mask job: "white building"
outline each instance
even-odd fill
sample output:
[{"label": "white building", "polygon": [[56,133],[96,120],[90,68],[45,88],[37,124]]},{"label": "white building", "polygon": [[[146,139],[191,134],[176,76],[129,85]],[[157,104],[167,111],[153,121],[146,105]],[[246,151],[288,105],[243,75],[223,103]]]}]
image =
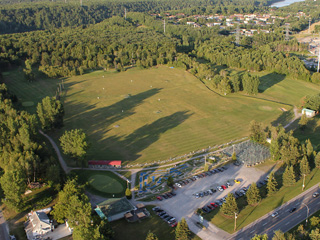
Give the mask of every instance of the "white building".
[{"label": "white building", "polygon": [[28,221],[25,224],[25,229],[28,240],[32,240],[37,239],[40,237],[38,236],[43,236],[47,234],[49,232],[51,232],[53,226],[52,226],[48,217],[46,213],[45,212],[35,211],[30,213]]}]

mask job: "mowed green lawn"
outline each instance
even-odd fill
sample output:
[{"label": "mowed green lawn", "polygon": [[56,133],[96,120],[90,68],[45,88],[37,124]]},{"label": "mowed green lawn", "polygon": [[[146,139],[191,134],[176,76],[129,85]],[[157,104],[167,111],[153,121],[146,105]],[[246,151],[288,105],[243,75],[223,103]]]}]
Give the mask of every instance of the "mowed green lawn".
[{"label": "mowed green lawn", "polygon": [[[248,135],[249,123],[253,119],[266,124],[273,122],[286,120],[280,108],[291,109],[291,104],[298,104],[303,94],[312,94],[320,90],[320,87],[306,82],[291,80],[275,74],[261,73],[263,91],[255,97],[250,97],[240,94],[231,94],[227,96],[221,96],[209,90],[197,79],[186,71],[179,69],[171,69],[165,66],[146,70],[132,69],[122,73],[108,73],[101,71],[96,71],[89,74],[64,79],[65,94],[63,98],[65,110],[64,127],[50,134],[57,141],[64,131],[76,128],[82,128],[88,135],[91,146],[88,152],[88,159],[101,160],[115,159],[123,160],[124,164],[129,163],[141,163],[166,159],[205,147],[228,142]],[[54,95],[57,85],[61,80],[46,79],[32,83],[25,82],[19,73],[11,73],[5,76],[5,81],[11,90],[18,95],[22,102],[38,102],[46,95]],[[271,84],[266,84],[266,80],[275,78],[275,82]],[[34,106],[24,108],[34,110]],[[75,165],[70,160],[69,165]]]},{"label": "mowed green lawn", "polygon": [[99,195],[105,197],[123,197],[125,192],[127,182],[122,179],[115,174],[109,171],[105,171],[83,170],[74,170],[71,172],[75,173],[78,177],[81,184],[87,184],[86,186],[87,190],[93,193],[94,194]]}]

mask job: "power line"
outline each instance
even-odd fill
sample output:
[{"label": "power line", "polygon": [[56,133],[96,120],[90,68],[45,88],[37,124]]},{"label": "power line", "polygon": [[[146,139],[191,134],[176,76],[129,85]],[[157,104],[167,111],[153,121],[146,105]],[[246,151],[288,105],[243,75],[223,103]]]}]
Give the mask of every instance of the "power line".
[{"label": "power line", "polygon": [[290,26],[290,24],[288,23],[284,24],[286,25],[286,30],[285,41],[289,41],[290,39],[289,34],[290,30],[289,32]]},{"label": "power line", "polygon": [[166,27],[165,19],[163,20],[164,28],[164,35],[166,31],[166,30],[165,26]]},{"label": "power line", "polygon": [[237,23],[236,34],[236,45],[239,46],[240,46],[240,23]]},{"label": "power line", "polygon": [[127,12],[125,7],[125,21],[127,17]]}]

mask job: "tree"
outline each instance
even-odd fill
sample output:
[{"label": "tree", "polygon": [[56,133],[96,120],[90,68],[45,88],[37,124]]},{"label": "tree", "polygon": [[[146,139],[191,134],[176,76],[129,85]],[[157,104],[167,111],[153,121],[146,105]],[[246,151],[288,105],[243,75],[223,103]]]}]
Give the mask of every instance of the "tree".
[{"label": "tree", "polygon": [[25,61],[25,68],[23,69],[24,75],[26,79],[26,80],[31,81],[35,80],[34,79],[34,74],[32,70],[32,65],[30,60],[28,59],[26,60]]},{"label": "tree", "polygon": [[276,230],[278,231],[274,231],[274,235],[272,239],[273,240],[286,240],[284,233],[280,230]]},{"label": "tree", "polygon": [[267,234],[263,234],[265,235],[256,235],[252,238],[250,239],[253,240],[268,240],[268,238]]},{"label": "tree", "polygon": [[274,179],[274,174],[272,171],[269,176],[269,178],[267,184],[268,195],[270,196],[271,195],[275,192],[277,191],[277,183],[275,177]]},{"label": "tree", "polygon": [[97,240],[101,238],[101,235],[99,231],[99,226],[93,226],[91,220],[92,222],[91,213],[91,205],[88,198],[84,193],[84,186],[79,186],[76,179],[69,179],[66,183],[62,191],[59,192],[59,197],[57,202],[53,209],[52,213],[57,222],[62,223],[67,219],[69,224],[73,229],[73,239],[78,240],[92,239]]},{"label": "tree", "polygon": [[129,199],[133,198],[132,197],[132,193],[130,189],[128,187],[125,192],[126,197]]},{"label": "tree", "polygon": [[167,180],[167,185],[171,187],[172,187],[174,183],[173,178],[172,176],[169,176]]},{"label": "tree", "polygon": [[320,168],[320,152],[318,152],[315,158],[315,166],[318,168]]},{"label": "tree", "polygon": [[232,161],[236,161],[237,159],[236,153],[234,152],[233,151],[232,157]]},{"label": "tree", "polygon": [[209,165],[206,163],[204,166],[204,170],[206,173],[209,169]]},{"label": "tree", "polygon": [[225,215],[229,216],[233,216],[235,212],[238,212],[238,207],[235,199],[233,194],[231,193],[229,193],[226,199],[226,202],[223,203],[221,209],[222,213]]},{"label": "tree", "polygon": [[18,211],[21,207],[21,203],[23,202],[22,195],[25,192],[26,188],[26,180],[24,175],[21,170],[16,169],[14,170],[7,170],[0,179],[1,186],[3,191],[5,195],[5,201],[8,205],[9,206]]},{"label": "tree", "polygon": [[313,146],[310,140],[311,139],[307,139],[305,143],[306,147],[306,151],[307,157],[310,163],[313,162],[314,158],[314,154],[313,156],[314,151]]},{"label": "tree", "polygon": [[308,160],[306,156],[304,156],[301,161],[300,164],[300,171],[301,175],[308,175],[310,173],[310,169]]},{"label": "tree", "polygon": [[299,127],[301,130],[305,130],[306,127],[308,122],[308,119],[305,114],[302,114],[301,118],[299,122]]},{"label": "tree", "polygon": [[146,240],[158,240],[158,238],[155,234],[150,231],[149,231],[147,235]]},{"label": "tree", "polygon": [[248,204],[252,205],[252,206],[256,205],[260,202],[261,198],[259,190],[257,187],[256,183],[254,181],[249,188],[246,194],[246,196]]},{"label": "tree", "polygon": [[310,218],[310,223],[312,227],[316,227],[320,222],[320,218],[315,216],[314,216]]},{"label": "tree", "polygon": [[41,100],[43,101],[37,105],[37,114],[41,124],[41,127],[46,130],[53,130],[51,129],[62,127],[63,123],[64,109],[62,103],[54,98],[47,97]]},{"label": "tree", "polygon": [[248,73],[247,72],[243,75],[242,79],[243,89],[247,94],[253,95],[252,94],[256,95],[258,93],[258,89],[260,82],[259,78],[256,76],[252,76]]},{"label": "tree", "polygon": [[178,240],[188,240],[190,236],[190,231],[187,223],[185,219],[183,217],[179,223],[178,221],[178,223],[175,230],[175,239]]},{"label": "tree", "polygon": [[312,230],[310,234],[309,235],[311,240],[319,240],[320,238],[320,233],[319,228],[315,228],[317,229]]},{"label": "tree", "polygon": [[89,145],[87,141],[87,137],[85,133],[84,133],[82,129],[72,129],[74,130],[66,131],[60,138],[60,144],[64,154],[70,155],[72,158],[77,159],[83,161],[87,152],[87,150],[89,147]]},{"label": "tree", "polygon": [[294,171],[293,166],[287,166],[284,172],[282,177],[283,181],[283,185],[286,186],[290,186],[294,184],[295,184],[296,180],[295,174]]},{"label": "tree", "polygon": [[261,123],[258,123],[254,120],[253,119],[250,123],[250,140],[255,141],[253,142],[264,143],[265,141],[265,135],[262,128]]}]

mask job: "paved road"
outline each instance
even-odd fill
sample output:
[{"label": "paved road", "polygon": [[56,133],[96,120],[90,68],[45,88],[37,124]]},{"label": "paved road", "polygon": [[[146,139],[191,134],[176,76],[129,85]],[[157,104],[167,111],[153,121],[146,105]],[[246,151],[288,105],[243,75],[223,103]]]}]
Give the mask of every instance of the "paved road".
[{"label": "paved road", "polygon": [[9,235],[8,226],[6,222],[4,217],[3,216],[1,209],[0,211],[0,239],[3,240],[10,240]]},{"label": "paved road", "polygon": [[[307,211],[309,207],[309,212],[308,217],[320,209],[320,197],[314,198],[312,196],[313,193],[320,190],[317,184],[281,206],[273,211],[265,215],[249,225],[244,228],[233,234],[230,240],[244,240],[249,239],[256,234],[267,234],[270,239],[273,235],[274,231],[279,230],[286,232],[307,218]],[[274,218],[271,216],[274,211],[279,213],[278,217]],[[298,209],[294,212],[289,214],[289,210],[294,207]]]}]

